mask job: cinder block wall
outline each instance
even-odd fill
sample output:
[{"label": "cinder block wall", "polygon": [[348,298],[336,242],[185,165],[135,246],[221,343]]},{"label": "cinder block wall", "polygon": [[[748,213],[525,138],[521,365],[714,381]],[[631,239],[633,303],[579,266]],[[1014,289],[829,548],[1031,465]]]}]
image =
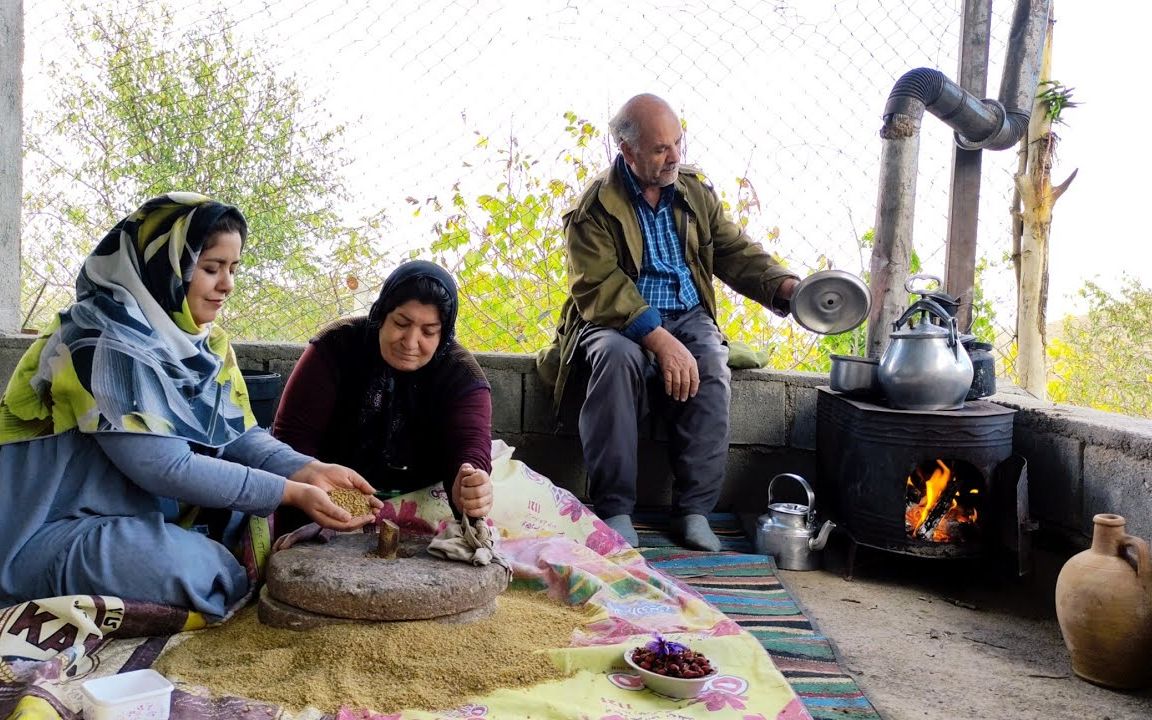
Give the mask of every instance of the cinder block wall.
[{"label": "cinder block wall", "polygon": [[1027,459],[1031,513],[1044,527],[1085,546],[1091,538],[1094,514],[1115,513],[1127,518],[1127,533],[1152,540],[1152,420],[1039,401],[1014,387],[993,397],[994,401],[1017,410],[1014,426],[1014,449]]},{"label": "cinder block wall", "polygon": [[[815,471],[815,386],[828,382],[825,374],[789,373],[756,370],[734,372],[731,447],[728,460],[728,478],[718,509],[766,512],[768,482],[776,473],[793,472],[809,478]],[[493,388],[493,435],[517,449],[514,456],[583,499],[587,494],[581,449],[576,432],[575,408],[568,408],[559,420],[552,411],[551,390],[539,380],[532,355],[478,352],[477,356]],[[642,434],[640,451],[642,475],[639,502],[648,507],[668,506],[673,491],[661,424],[655,421]],[[271,343],[238,343],[235,347],[243,368],[278,372],[286,379],[304,346],[300,345]]]},{"label": "cinder block wall", "polygon": [[[1093,514],[1110,511],[1127,517],[1129,533],[1152,539],[1152,421],[1039,401],[1011,387],[991,399],[1015,409],[1014,447],[1028,462],[1031,512],[1045,530],[1085,546],[1091,534]],[[812,479],[815,472],[815,388],[828,382],[823,374],[752,370],[733,373],[732,433],[727,480],[719,509],[760,514],[767,506],[767,482],[778,472],[793,472]],[[552,414],[549,390],[538,380],[531,355],[483,353],[477,355],[493,387],[494,435],[516,448],[516,457],[582,498],[587,494],[573,412],[565,412],[559,424]],[[641,502],[649,507],[667,505],[672,491],[662,432],[656,423],[643,434],[641,445]],[[287,377],[303,349],[303,344],[237,343],[242,368],[275,372]],[[28,336],[0,335],[0,377],[8,377],[32,338]]]}]

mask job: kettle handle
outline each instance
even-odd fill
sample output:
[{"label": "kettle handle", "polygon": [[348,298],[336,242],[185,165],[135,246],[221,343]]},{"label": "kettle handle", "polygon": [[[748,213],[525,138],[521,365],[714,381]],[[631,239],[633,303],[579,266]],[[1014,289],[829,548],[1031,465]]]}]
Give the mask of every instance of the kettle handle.
[{"label": "kettle handle", "polygon": [[936,282],[937,291],[942,291],[944,287],[943,281],[937,276],[923,273],[910,275],[906,280],[904,286],[906,292],[925,295],[935,291],[929,290],[920,290],[916,289],[915,281],[919,280],[932,281]]},{"label": "kettle handle", "polygon": [[915,302],[907,308],[900,318],[893,323],[893,331],[896,331],[910,320],[916,313],[920,312],[934,315],[940,319],[949,330],[948,346],[955,349],[958,345],[958,332],[956,318],[945,310],[936,302],[926,297]]},{"label": "kettle handle", "polygon": [[808,513],[806,519],[806,523],[810,524],[813,520],[815,512],[815,500],[814,493],[810,486],[804,478],[798,475],[790,473],[781,473],[773,477],[769,484],[768,493],[768,502],[770,506],[773,499],[773,487],[778,479],[783,478],[787,478],[792,479],[798,482],[806,492],[808,499]]}]

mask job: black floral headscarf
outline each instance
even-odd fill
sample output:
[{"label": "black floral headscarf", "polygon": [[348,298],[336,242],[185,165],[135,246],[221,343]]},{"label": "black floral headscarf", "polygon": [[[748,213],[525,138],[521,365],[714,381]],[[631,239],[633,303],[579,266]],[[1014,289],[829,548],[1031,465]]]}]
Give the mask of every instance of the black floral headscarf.
[{"label": "black floral headscarf", "polygon": [[[417,260],[401,264],[386,280],[370,311],[364,333],[364,354],[370,358],[358,420],[358,453],[367,476],[381,477],[411,467],[415,460],[410,454],[418,444],[412,436],[413,427],[427,427],[429,414],[436,413],[441,405],[439,400],[487,383],[475,361],[455,340],[455,327],[458,310],[458,289],[452,276],[443,268],[431,262]],[[432,358],[423,368],[408,372],[397,371],[384,361],[379,350],[379,330],[388,314],[403,302],[408,293],[399,291],[418,278],[429,278],[446,290],[447,301],[437,305],[441,320],[441,336]]]}]

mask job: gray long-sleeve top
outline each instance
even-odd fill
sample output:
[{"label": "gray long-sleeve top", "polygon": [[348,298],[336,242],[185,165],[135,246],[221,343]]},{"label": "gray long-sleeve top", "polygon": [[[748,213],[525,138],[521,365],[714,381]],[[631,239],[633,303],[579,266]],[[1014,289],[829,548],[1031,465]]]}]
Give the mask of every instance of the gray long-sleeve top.
[{"label": "gray long-sleeve top", "polygon": [[15,579],[7,576],[20,552],[55,553],[107,517],[142,516],[161,512],[170,521],[175,519],[176,501],[260,515],[270,514],[281,502],[286,478],[313,458],[296,452],[261,429],[253,428],[216,453],[219,457],[195,452],[185,439],[129,433],[90,435],[73,430],[53,436],[0,446],[0,569],[0,597]]},{"label": "gray long-sleeve top", "polygon": [[222,448],[218,457],[194,452],[184,439],[133,433],[112,434],[106,433],[96,436],[97,443],[115,466],[137,485],[152,494],[206,507],[225,508],[258,515],[269,515],[281,502],[286,478],[312,460],[259,428],[253,428]]}]

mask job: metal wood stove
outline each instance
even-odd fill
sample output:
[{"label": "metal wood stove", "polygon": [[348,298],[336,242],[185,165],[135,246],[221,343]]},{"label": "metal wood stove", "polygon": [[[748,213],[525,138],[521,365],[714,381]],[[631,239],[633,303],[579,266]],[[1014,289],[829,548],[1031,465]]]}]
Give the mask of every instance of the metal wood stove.
[{"label": "metal wood stove", "polygon": [[1019,553],[1022,568],[1028,551],[1023,537],[1030,528],[1027,513],[1027,482],[1023,459],[1012,454],[1014,410],[986,401],[968,401],[962,409],[945,411],[905,411],[857,400],[821,387],[817,398],[817,497],[822,497],[838,526],[849,537],[848,576],[852,574],[858,545],[911,555],[941,558],[975,557],[1005,545]]}]

